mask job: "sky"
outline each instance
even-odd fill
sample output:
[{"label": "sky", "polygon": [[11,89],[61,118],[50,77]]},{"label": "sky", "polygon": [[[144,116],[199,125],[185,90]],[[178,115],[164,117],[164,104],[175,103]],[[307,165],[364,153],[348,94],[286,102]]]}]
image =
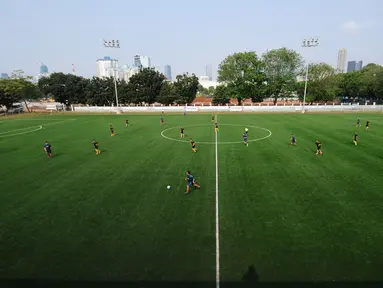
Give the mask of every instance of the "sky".
[{"label": "sky", "polygon": [[[347,60],[363,60],[364,65],[371,62],[383,64],[383,47],[382,28],[383,0],[195,0],[191,1],[179,0],[143,0],[139,1],[125,0],[0,0],[1,37],[0,50],[0,72],[10,74],[12,70],[23,69],[27,75],[38,75],[40,63],[46,64],[51,72],[59,72],[70,73],[74,63],[77,76],[92,77],[96,72],[96,60],[105,56],[113,56],[113,50],[120,65],[133,64],[133,56],[137,54],[149,56],[153,65],[160,66],[162,71],[165,64],[171,65],[173,78],[178,74],[186,72],[194,73],[198,76],[205,75],[205,64],[213,64],[213,79],[219,64],[231,53],[254,50],[259,56],[268,50],[284,47],[298,51],[308,62],[326,62],[336,67],[338,49],[347,48]],[[321,44],[315,48],[301,48],[303,38],[318,37]],[[104,48],[100,39],[112,40],[116,39],[120,40],[121,49]]]}]

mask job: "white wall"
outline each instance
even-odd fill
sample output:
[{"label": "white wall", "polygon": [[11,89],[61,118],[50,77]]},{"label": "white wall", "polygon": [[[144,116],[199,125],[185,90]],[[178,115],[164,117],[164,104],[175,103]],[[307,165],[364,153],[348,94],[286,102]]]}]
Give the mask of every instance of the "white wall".
[{"label": "white wall", "polygon": [[[135,107],[118,107],[120,108],[112,107],[74,107],[75,112],[86,112],[90,113],[95,112],[115,113],[126,112],[181,112],[185,111],[192,112],[280,112],[284,113],[289,112],[302,112],[303,108],[302,106],[170,106],[172,107],[166,106],[161,107],[147,106],[146,107],[139,106]],[[311,106],[307,106],[304,108],[310,112],[383,112],[383,105],[315,105]]]}]

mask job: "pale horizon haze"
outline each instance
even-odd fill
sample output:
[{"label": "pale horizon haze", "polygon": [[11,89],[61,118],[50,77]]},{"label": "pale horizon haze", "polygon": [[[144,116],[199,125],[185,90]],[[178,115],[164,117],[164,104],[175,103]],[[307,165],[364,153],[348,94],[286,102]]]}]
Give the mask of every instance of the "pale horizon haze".
[{"label": "pale horizon haze", "polygon": [[[301,53],[305,60],[312,62],[326,62],[333,66],[336,65],[338,49],[347,48],[347,61],[362,60],[364,65],[372,62],[383,65],[383,39],[379,36],[382,29],[383,0],[373,0],[358,1],[354,0],[323,0],[319,1],[305,0],[293,0],[289,1],[277,0],[239,0],[235,1],[201,0],[187,1],[165,0],[160,1],[150,0],[135,1],[125,0],[76,0],[58,1],[38,0],[34,1],[22,0],[0,0],[0,17],[3,28],[0,55],[0,72],[10,74],[13,70],[22,69],[26,74],[34,76],[39,73],[40,62],[46,64],[51,72],[59,72],[70,73],[74,63],[77,76],[92,77],[96,72],[96,60],[105,56],[113,56],[114,50],[120,66],[126,64],[131,65],[135,54],[149,56],[153,66],[161,66],[161,73],[165,64],[171,65],[173,78],[178,74],[185,72],[194,73],[198,76],[205,75],[205,64],[213,64],[213,79],[217,76],[216,70],[220,62],[227,56],[235,52],[255,50],[259,56],[268,50],[283,47],[293,49]],[[316,48],[301,48],[302,40],[310,36],[319,38],[320,46]],[[101,39],[111,40],[120,39],[121,49],[109,49],[103,47]]]}]

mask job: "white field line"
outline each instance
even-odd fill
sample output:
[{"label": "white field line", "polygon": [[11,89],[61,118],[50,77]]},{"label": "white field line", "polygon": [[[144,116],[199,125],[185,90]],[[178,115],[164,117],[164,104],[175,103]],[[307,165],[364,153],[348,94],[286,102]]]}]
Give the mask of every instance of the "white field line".
[{"label": "white field line", "polygon": [[[215,209],[216,215],[215,214],[216,222],[216,288],[220,288],[220,251],[219,230],[219,186],[218,157],[218,133],[219,132],[215,131],[215,145],[216,175],[216,205]],[[216,114],[216,119],[218,118]]]}]

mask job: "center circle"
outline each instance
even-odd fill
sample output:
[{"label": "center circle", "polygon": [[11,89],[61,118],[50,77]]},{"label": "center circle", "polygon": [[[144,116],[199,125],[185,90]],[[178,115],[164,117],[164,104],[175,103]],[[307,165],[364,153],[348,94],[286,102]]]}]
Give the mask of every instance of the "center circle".
[{"label": "center circle", "polygon": [[[268,132],[268,135],[263,137],[248,140],[248,142],[254,142],[264,140],[270,137],[271,137],[272,133],[269,129],[261,127],[251,125],[233,124],[219,124],[219,126],[225,126],[244,127],[248,127],[257,129],[262,130]],[[165,133],[165,132],[180,128],[180,126],[174,126],[176,127],[171,127],[166,129],[161,132],[161,136],[166,139],[169,140],[178,142],[189,143],[189,141],[185,140],[177,139],[169,137],[163,134]],[[190,125],[182,126],[185,128],[192,127],[196,127],[209,126],[214,127],[214,125],[212,124],[198,124],[194,125]],[[221,142],[216,142],[221,145],[222,144],[236,144],[243,143],[243,141],[239,141]],[[201,142],[197,141],[196,140],[197,144],[202,144],[215,145],[215,142]]]}]

